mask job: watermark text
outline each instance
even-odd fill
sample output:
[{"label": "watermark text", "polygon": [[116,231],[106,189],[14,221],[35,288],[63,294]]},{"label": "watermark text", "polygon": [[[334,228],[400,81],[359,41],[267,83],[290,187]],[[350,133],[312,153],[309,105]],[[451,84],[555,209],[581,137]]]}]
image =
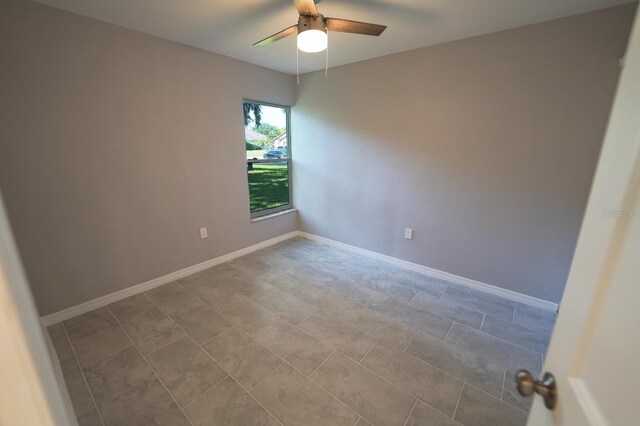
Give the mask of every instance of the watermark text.
[{"label": "watermark text", "polygon": [[602,214],[604,217],[621,218],[626,218],[630,217],[635,218],[640,217],[640,209],[603,209]]}]

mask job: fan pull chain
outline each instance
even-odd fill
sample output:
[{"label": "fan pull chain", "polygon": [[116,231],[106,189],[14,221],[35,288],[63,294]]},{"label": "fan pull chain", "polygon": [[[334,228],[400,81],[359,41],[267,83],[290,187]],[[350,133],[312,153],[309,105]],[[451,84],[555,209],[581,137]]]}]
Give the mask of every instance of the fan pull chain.
[{"label": "fan pull chain", "polygon": [[325,27],[325,32],[327,35],[327,46],[325,56],[325,78],[328,74],[328,62],[329,44],[328,35],[328,31]]},{"label": "fan pull chain", "polygon": [[296,72],[297,82],[298,86],[300,82],[299,73],[299,53],[297,45],[296,47]]}]

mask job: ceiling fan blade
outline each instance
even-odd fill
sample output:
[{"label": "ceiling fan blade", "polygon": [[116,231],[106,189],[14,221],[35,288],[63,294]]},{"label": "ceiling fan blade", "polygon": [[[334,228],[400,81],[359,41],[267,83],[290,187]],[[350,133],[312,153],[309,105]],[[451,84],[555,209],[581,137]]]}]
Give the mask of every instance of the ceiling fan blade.
[{"label": "ceiling fan blade", "polygon": [[297,9],[300,16],[318,16],[318,13],[315,2],[312,0],[293,0],[294,4]]},{"label": "ceiling fan blade", "polygon": [[296,24],[266,38],[255,43],[254,42],[254,46],[263,46],[271,44],[284,38],[297,33],[298,25]]},{"label": "ceiling fan blade", "polygon": [[344,32],[374,36],[380,36],[387,27],[385,25],[381,25],[350,20],[334,18],[326,18],[325,20],[327,29],[330,31]]}]

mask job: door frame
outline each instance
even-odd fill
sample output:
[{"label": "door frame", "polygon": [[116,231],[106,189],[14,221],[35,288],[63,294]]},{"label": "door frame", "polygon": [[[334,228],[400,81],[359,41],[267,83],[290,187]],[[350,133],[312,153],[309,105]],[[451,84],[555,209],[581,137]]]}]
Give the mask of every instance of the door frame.
[{"label": "door frame", "polygon": [[2,346],[0,353],[0,378],[2,382],[0,389],[0,425],[40,425],[44,426],[65,425],[78,425],[65,386],[58,378],[52,361],[50,349],[45,337],[45,332],[38,315],[11,231],[0,193],[0,339]]}]

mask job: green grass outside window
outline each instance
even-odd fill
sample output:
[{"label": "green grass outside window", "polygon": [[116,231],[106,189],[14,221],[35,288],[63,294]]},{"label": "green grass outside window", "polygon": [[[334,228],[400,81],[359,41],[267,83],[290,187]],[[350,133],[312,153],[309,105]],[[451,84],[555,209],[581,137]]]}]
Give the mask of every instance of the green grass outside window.
[{"label": "green grass outside window", "polygon": [[248,177],[250,197],[250,209],[251,213],[273,208],[289,204],[289,178],[288,167],[286,163],[273,164],[257,163],[253,163],[253,170],[248,170]]}]

